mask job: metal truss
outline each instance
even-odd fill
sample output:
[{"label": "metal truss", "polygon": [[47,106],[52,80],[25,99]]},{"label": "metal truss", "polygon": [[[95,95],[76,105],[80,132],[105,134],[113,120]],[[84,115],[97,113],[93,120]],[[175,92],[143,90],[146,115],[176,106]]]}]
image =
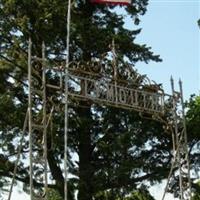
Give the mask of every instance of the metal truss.
[{"label": "metal truss", "polygon": [[[51,99],[50,101],[46,91],[47,87],[54,88],[57,87],[47,83],[46,76],[48,69],[46,65],[45,52],[45,43],[42,44],[42,58],[38,58],[32,55],[31,51],[32,47],[32,42],[29,38],[28,61],[28,81],[29,85],[28,96],[28,108],[29,118],[28,122],[29,132],[29,159],[30,167],[29,165],[30,181],[30,200],[48,200],[48,191],[47,193],[48,186],[48,182],[50,175],[48,175],[48,170],[49,172],[48,165],[47,156],[48,152],[47,141],[48,137],[47,130],[51,122],[53,113],[55,107]],[[41,191],[41,188],[35,187],[35,183],[43,184],[44,187]],[[36,73],[33,69],[38,67],[41,73],[40,75]],[[48,102],[48,107],[46,106]]]},{"label": "metal truss", "polygon": [[[173,156],[172,164],[164,194],[162,200],[164,200],[166,192],[174,190],[175,182],[178,175],[179,185],[176,191],[180,200],[190,200],[191,196],[190,168],[189,164],[185,118],[182,87],[182,83],[179,82],[180,92],[174,91],[174,82],[171,78],[172,95],[165,94],[161,87],[143,76],[142,77],[128,65],[126,66],[119,66],[118,70],[114,64],[107,60],[92,61],[87,63],[83,62],[72,62],[67,66],[67,73],[65,67],[60,63],[51,63],[46,60],[45,55],[45,46],[43,42],[42,47],[42,58],[38,58],[32,55],[31,50],[31,40],[29,40],[28,63],[28,75],[29,89],[28,93],[29,99],[28,105],[29,121],[29,145],[30,153],[29,157],[30,165],[30,200],[37,199],[38,189],[35,189],[33,180],[44,183],[44,189],[38,198],[47,200],[48,178],[49,180],[47,156],[48,154],[47,139],[48,137],[47,130],[54,111],[55,104],[52,97],[55,95],[59,104],[74,104],[79,106],[79,102],[84,100],[90,102],[90,104],[95,103],[102,105],[106,105],[140,112],[149,114],[154,119],[160,119],[168,112],[173,113],[173,117],[167,123],[171,124],[173,132],[172,134],[173,142]],[[171,98],[174,106],[166,111],[165,102]],[[39,65],[41,74],[37,77],[37,72],[33,71],[35,63]],[[55,94],[53,96],[47,96],[47,88],[53,89]],[[46,77],[49,73],[57,79],[55,83]],[[65,181],[67,185],[67,165],[65,165]],[[64,163],[67,163],[67,157],[65,156]],[[66,87],[68,97],[66,101]],[[67,75],[67,81],[63,79]],[[41,75],[43,80],[38,79]],[[40,173],[36,174],[37,169]],[[37,141],[41,138],[41,142]]]},{"label": "metal truss", "polygon": [[[178,198],[180,200],[191,200],[191,194],[192,194],[191,190],[190,167],[188,153],[187,137],[187,133],[185,116],[184,105],[183,96],[182,83],[180,79],[179,82],[179,91],[175,91],[174,86],[174,81],[172,77],[171,79],[172,97],[173,102],[173,106],[172,111],[173,117],[169,123],[172,125],[172,130],[173,130],[172,134],[173,142],[173,156],[172,163],[169,175],[167,181],[164,194],[163,195],[162,200],[164,200],[167,192],[173,192],[174,190],[174,196]],[[178,181],[178,185],[177,187],[177,183]]]}]

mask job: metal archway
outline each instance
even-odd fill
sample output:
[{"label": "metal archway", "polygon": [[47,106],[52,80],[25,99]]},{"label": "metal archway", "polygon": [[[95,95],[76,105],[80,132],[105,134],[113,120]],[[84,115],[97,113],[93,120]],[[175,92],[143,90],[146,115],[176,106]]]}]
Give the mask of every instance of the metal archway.
[{"label": "metal archway", "polygon": [[[28,80],[29,86],[28,97],[28,119],[29,141],[30,184],[30,200],[35,199],[33,178],[37,180],[37,176],[34,172],[34,167],[42,167],[44,170],[43,182],[44,186],[44,192],[38,198],[48,200],[47,192],[48,186],[47,139],[47,130],[55,107],[52,103],[52,109],[47,112],[47,102],[53,102],[51,99],[47,99],[46,92],[46,88],[50,88],[66,95],[59,100],[65,104],[65,108],[68,108],[68,103],[74,101],[84,100],[106,105],[127,109],[150,114],[154,119],[161,120],[166,111],[165,103],[166,99],[171,99],[173,104],[169,111],[173,114],[173,118],[168,122],[173,130],[172,132],[173,144],[173,159],[166,186],[162,199],[165,200],[165,194],[172,189],[175,172],[179,175],[179,200],[191,200],[191,189],[190,170],[188,154],[187,139],[187,135],[183,97],[182,82],[179,80],[179,91],[175,91],[173,78],[171,78],[172,95],[164,93],[160,86],[145,79],[148,84],[144,84],[138,85],[139,78],[135,72],[131,70],[130,65],[125,68],[128,79],[134,80],[133,82],[118,78],[118,72],[115,65],[104,60],[94,61],[89,63],[81,62],[75,62],[69,63],[66,70],[66,65],[63,66],[58,63],[49,64],[45,56],[45,43],[42,44],[42,58],[32,57],[31,49],[32,43],[30,38],[28,53]],[[43,132],[41,147],[43,154],[40,158],[33,154],[34,138],[34,130],[39,130]],[[35,78],[36,72],[34,72],[32,66],[34,62],[40,62],[42,69],[42,84],[41,91],[33,87],[38,84],[38,80]],[[39,120],[33,113],[37,111],[32,99],[42,99],[41,103],[40,112],[42,109],[42,116]],[[45,75],[50,72],[60,78],[57,85],[49,83]],[[67,192],[67,158],[66,154],[64,160],[65,184],[65,192]],[[67,153],[67,136],[65,133],[65,153]],[[65,117],[65,130],[67,134],[68,120]],[[10,200],[13,184],[12,184],[8,200]],[[67,72],[67,78],[63,83],[63,75],[65,78]],[[69,87],[69,82],[73,87]],[[13,180],[16,173],[14,172]],[[18,161],[17,158],[16,165]]]}]

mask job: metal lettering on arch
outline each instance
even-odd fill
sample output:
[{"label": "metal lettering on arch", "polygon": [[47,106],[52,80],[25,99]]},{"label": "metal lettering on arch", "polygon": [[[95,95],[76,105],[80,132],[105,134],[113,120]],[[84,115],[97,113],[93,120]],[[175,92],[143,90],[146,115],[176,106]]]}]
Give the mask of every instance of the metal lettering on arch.
[{"label": "metal lettering on arch", "polygon": [[143,90],[122,86],[114,83],[108,79],[104,78],[97,79],[93,78],[89,78],[84,76],[78,75],[69,74],[70,81],[70,85],[69,94],[72,97],[91,100],[98,103],[103,103],[108,104],[112,106],[122,107],[122,108],[139,110],[147,112],[164,113],[164,94],[162,93],[151,92]]}]

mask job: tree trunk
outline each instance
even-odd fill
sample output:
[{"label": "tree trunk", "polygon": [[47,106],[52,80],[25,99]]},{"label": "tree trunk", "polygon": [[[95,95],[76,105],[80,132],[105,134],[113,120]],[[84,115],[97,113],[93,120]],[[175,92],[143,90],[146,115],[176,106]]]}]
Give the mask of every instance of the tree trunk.
[{"label": "tree trunk", "polygon": [[53,150],[49,150],[51,151],[48,151],[48,161],[49,165],[53,178],[56,182],[56,187],[58,190],[61,196],[64,198],[64,178],[60,167],[57,163],[57,162],[54,157],[54,153]]},{"label": "tree trunk", "polygon": [[81,124],[79,135],[79,183],[79,187],[78,185],[79,191],[78,196],[78,200],[92,200],[92,196],[93,186],[92,181],[93,173],[93,169],[91,163],[91,155],[92,147],[91,140],[90,125],[91,117],[90,108],[78,108],[79,114],[79,115],[83,120]]}]

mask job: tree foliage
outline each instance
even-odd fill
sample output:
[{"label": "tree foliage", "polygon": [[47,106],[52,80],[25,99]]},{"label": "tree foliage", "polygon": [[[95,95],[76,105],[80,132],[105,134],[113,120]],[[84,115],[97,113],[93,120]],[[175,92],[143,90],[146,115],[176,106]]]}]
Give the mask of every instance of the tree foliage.
[{"label": "tree foliage", "polygon": [[195,184],[195,188],[194,186],[195,190],[193,197],[192,195],[192,200],[200,200],[200,182],[199,181]]},{"label": "tree foliage", "polygon": [[62,200],[62,198],[58,192],[58,191],[51,189],[50,189],[46,192],[48,192],[48,200]]},{"label": "tree foliage", "polygon": [[155,200],[145,188],[141,187],[141,188],[136,190],[132,192],[128,195],[126,197],[122,197],[118,196],[113,197],[113,195],[112,191],[100,192],[95,196],[95,199],[98,200]]},{"label": "tree foliage", "polygon": [[199,175],[200,165],[200,158],[199,145],[200,136],[199,132],[200,128],[200,97],[192,95],[188,102],[186,104],[188,110],[186,116],[187,122],[188,140],[189,144],[190,142],[190,156],[191,168],[193,168],[195,172],[195,174]]},{"label": "tree foliage", "polygon": [[128,200],[156,200],[149,194],[150,193],[144,190],[138,190],[140,191],[133,192],[130,197],[125,198]]}]

